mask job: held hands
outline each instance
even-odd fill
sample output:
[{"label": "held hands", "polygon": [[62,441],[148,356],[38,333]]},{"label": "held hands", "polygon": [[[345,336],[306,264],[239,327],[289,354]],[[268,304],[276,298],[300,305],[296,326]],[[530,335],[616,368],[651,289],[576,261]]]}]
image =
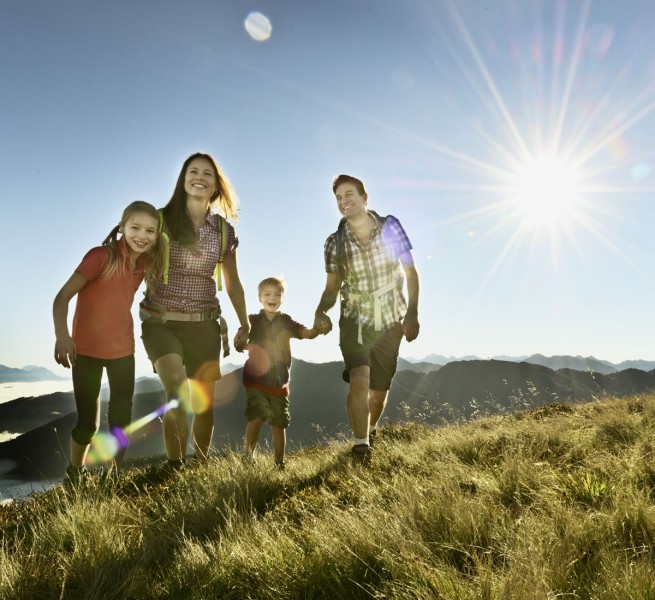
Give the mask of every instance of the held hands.
[{"label": "held hands", "polygon": [[56,342],[54,352],[54,357],[56,362],[66,368],[74,367],[77,355],[77,351],[75,343],[70,337],[63,339],[57,339]]},{"label": "held hands", "polygon": [[247,329],[242,326],[238,329],[236,334],[234,338],[234,347],[238,352],[242,352],[246,349],[248,345],[249,329]]},{"label": "held hands", "polygon": [[323,335],[327,335],[331,331],[333,326],[330,317],[323,313],[316,313],[314,322],[313,327],[319,334]]}]

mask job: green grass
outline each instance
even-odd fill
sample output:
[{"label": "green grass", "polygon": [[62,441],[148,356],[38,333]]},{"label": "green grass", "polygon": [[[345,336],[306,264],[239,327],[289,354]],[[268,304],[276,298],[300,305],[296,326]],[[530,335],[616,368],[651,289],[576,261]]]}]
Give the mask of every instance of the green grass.
[{"label": "green grass", "polygon": [[208,464],[163,479],[152,466],[133,464],[115,489],[94,481],[70,494],[60,487],[0,508],[0,599],[127,599],[348,599],[541,600],[566,598],[604,600],[655,599],[655,395],[574,405],[554,404],[539,409],[436,428],[410,422],[382,429],[371,469],[353,468],[345,456],[349,445],[342,440],[290,454],[286,472],[274,471],[271,456],[263,455],[250,467],[232,453],[210,459]]}]

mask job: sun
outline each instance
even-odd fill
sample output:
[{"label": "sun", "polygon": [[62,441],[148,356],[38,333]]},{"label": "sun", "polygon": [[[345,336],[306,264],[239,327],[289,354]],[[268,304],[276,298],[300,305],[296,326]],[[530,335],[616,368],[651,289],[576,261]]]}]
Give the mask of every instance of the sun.
[{"label": "sun", "polygon": [[532,159],[519,167],[511,178],[509,203],[513,206],[524,225],[530,227],[562,225],[574,215],[582,197],[581,177],[574,164],[556,158],[545,157],[537,159]]}]

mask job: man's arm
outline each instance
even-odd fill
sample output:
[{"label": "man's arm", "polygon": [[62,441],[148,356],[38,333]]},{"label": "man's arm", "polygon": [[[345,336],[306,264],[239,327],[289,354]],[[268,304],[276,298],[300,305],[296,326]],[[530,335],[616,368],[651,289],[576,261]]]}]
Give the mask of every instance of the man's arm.
[{"label": "man's arm", "polygon": [[326,284],[315,313],[315,318],[313,328],[318,330],[319,333],[326,334],[332,329],[332,323],[326,312],[332,308],[336,302],[342,282],[341,275],[336,271],[331,273],[327,273]]},{"label": "man's arm", "polygon": [[403,333],[407,341],[410,342],[417,338],[419,333],[418,310],[419,288],[419,276],[410,251],[408,251],[401,256],[401,262],[403,266],[407,282],[408,301],[407,312],[403,322]]}]

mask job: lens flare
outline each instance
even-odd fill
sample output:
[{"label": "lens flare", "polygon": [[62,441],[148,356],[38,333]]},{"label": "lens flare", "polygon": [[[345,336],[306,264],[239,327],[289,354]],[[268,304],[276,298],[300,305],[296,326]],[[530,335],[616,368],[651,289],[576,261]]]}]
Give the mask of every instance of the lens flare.
[{"label": "lens flare", "polygon": [[254,375],[263,375],[268,371],[271,365],[271,361],[267,352],[259,346],[253,344],[250,348],[249,353],[251,368]]},{"label": "lens flare", "polygon": [[129,436],[168,411],[181,405],[177,399],[173,399],[150,413],[131,423],[123,429],[118,427],[114,428],[109,432],[100,432],[94,437],[86,459],[87,464],[93,465],[112,460],[117,454],[119,450],[127,448],[129,440]]},{"label": "lens flare", "polygon": [[[191,380],[190,384],[191,390],[191,403],[190,403],[193,413],[198,414],[202,413],[210,409],[213,405],[213,397],[209,396],[208,387],[200,382],[199,381]],[[211,387],[213,391],[213,381]]]},{"label": "lens flare", "polygon": [[269,19],[266,16],[259,12],[251,12],[246,18],[244,24],[246,30],[253,40],[261,42],[266,41],[270,38],[272,31],[272,26]]},{"label": "lens flare", "polygon": [[111,433],[105,432],[100,432],[94,437],[86,459],[87,463],[92,465],[108,461],[114,458],[119,450],[120,446],[119,442]]}]

